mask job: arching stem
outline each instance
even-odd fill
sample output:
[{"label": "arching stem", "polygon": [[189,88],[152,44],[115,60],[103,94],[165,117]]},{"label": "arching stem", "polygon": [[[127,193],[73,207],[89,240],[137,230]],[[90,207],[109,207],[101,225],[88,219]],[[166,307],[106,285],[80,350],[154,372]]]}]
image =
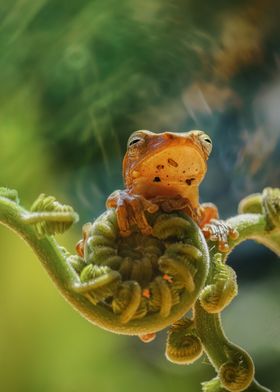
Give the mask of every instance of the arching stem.
[{"label": "arching stem", "polygon": [[[226,336],[223,329],[220,313],[214,314],[209,314],[204,310],[199,301],[197,300],[194,311],[194,316],[197,332],[202,342],[205,351],[210,361],[218,373],[220,367],[228,360],[228,349],[243,353],[249,355],[239,347],[230,342]],[[222,255],[224,263],[231,251],[240,243],[248,239],[253,239],[269,248],[280,257],[280,229],[276,227],[269,231],[267,221],[267,217],[259,212],[262,206],[256,204],[261,202],[260,196],[253,199],[254,208],[258,213],[251,213],[239,215],[226,221],[239,232],[239,237],[234,240],[229,240],[230,252]],[[258,383],[254,378],[252,384],[245,390],[253,392],[270,391]],[[209,245],[211,257],[209,276],[210,278],[214,264],[213,259],[218,250],[217,245],[213,243]],[[212,284],[209,278],[206,284]],[[213,383],[213,391],[216,390]],[[211,390],[210,384],[207,390]],[[221,385],[220,390],[224,390]]]}]

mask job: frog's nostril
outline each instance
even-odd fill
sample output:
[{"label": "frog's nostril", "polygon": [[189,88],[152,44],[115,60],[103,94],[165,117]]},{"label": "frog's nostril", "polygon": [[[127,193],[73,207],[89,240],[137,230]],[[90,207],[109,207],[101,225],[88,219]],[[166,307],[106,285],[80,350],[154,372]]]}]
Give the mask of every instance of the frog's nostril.
[{"label": "frog's nostril", "polygon": [[156,176],[158,177],[154,177],[153,182],[160,182],[161,181],[160,177]]},{"label": "frog's nostril", "polygon": [[168,160],[168,164],[174,167],[178,167],[178,163],[174,160],[170,158]]}]

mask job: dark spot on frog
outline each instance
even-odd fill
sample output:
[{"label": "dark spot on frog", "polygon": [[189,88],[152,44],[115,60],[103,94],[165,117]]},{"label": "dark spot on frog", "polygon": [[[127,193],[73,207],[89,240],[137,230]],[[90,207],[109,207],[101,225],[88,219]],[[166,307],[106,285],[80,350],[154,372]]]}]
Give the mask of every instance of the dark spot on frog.
[{"label": "dark spot on frog", "polygon": [[188,184],[186,185],[191,185],[192,183],[195,179],[196,178],[189,178],[191,179],[187,179],[184,181]]},{"label": "dark spot on frog", "polygon": [[154,176],[153,182],[160,182],[161,181],[160,177],[156,176],[155,178]]},{"label": "dark spot on frog", "polygon": [[172,159],[170,157],[168,160],[168,164],[174,167],[178,167],[178,163]]},{"label": "dark spot on frog", "polygon": [[159,170],[164,169],[164,165],[163,165],[160,164],[155,167]]}]

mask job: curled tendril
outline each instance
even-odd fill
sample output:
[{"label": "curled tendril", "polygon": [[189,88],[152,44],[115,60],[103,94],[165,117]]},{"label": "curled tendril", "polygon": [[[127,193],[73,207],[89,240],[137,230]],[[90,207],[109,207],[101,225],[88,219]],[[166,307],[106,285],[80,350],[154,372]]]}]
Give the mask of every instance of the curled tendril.
[{"label": "curled tendril", "polygon": [[164,318],[168,317],[171,311],[172,306],[180,302],[180,297],[179,292],[175,289],[173,289],[171,285],[165,280],[159,276],[154,279],[154,280],[150,285],[150,291],[149,308],[153,313],[153,311],[157,312],[158,311],[161,317]]},{"label": "curled tendril", "polygon": [[161,271],[172,276],[173,276],[173,286],[177,288],[184,288],[190,292],[193,292],[195,288],[194,277],[197,272],[198,268],[197,264],[202,255],[199,249],[192,245],[188,244],[177,243],[171,245],[167,247],[165,254],[159,259],[159,267]]},{"label": "curled tendril", "polygon": [[19,204],[18,192],[16,190],[7,188],[5,187],[0,187],[0,197],[3,197],[8,199],[16,203],[17,204]]},{"label": "curled tendril", "polygon": [[263,190],[262,194],[259,193],[248,196],[241,201],[238,209],[240,213],[262,213],[266,216],[267,229],[271,230],[277,227],[280,228],[280,188],[272,188],[268,187]]},{"label": "curled tendril", "polygon": [[[141,333],[154,332],[161,329],[182,317],[194,303],[205,281],[208,267],[207,252],[204,239],[190,218],[174,214],[159,213],[152,218],[153,235],[147,236],[135,231],[128,237],[121,237],[118,228],[115,211],[110,209],[89,226],[83,249],[84,259],[70,258],[70,262],[78,273],[83,287],[84,282],[93,278],[87,274],[97,268],[106,267],[103,279],[106,284],[99,286],[97,296],[93,292],[93,286],[91,286],[91,296],[98,306],[105,306],[118,323],[122,324],[122,330],[126,325],[131,332],[131,322],[137,321],[136,335],[138,328]],[[118,274],[120,278],[116,285],[116,280],[112,279],[112,286],[104,277],[113,273]]]},{"label": "curled tendril", "polygon": [[236,274],[234,270],[229,266],[223,263],[222,260],[221,254],[217,253],[213,258],[211,284],[206,285],[206,286],[202,291],[199,297],[200,302],[202,307],[209,313],[218,313],[222,311],[232,300],[236,296],[238,292],[238,288],[236,280]]},{"label": "curled tendril", "polygon": [[199,338],[197,335],[192,321],[186,318],[180,320],[173,324],[168,333],[166,349],[165,353],[168,360],[174,363],[179,364],[191,364],[201,356],[203,352],[203,347]]},{"label": "curled tendril", "polygon": [[113,296],[117,288],[117,284],[120,280],[120,276],[117,272],[112,270],[108,267],[105,266],[89,265],[82,270],[80,275],[80,279],[83,284],[77,287],[77,291],[84,293],[91,302],[95,304],[107,298]]},{"label": "curled tendril", "polygon": [[141,287],[137,282],[133,281],[126,281],[120,285],[112,303],[113,312],[120,315],[120,321],[125,324],[129,322],[133,318],[140,318],[144,317],[147,312],[144,299],[142,302],[141,293]]},{"label": "curled tendril", "polygon": [[229,360],[222,365],[219,369],[218,374],[220,380],[223,387],[232,392],[243,391],[247,389],[252,382],[254,378],[254,373],[255,371],[253,362],[251,358],[247,353],[236,347],[234,349],[230,349],[228,356],[229,356]]},{"label": "curled tendril", "polygon": [[68,262],[72,267],[75,271],[76,272],[80,275],[85,266],[85,262],[83,258],[77,255],[65,255],[67,256],[67,260]]},{"label": "curled tendril", "polygon": [[41,194],[34,202],[29,213],[23,217],[24,221],[29,224],[33,224],[36,230],[39,237],[42,237],[46,235],[53,235],[57,233],[62,233],[69,229],[72,224],[78,220],[78,217],[71,206],[66,205],[62,204],[56,200],[53,196],[48,196]]},{"label": "curled tendril", "polygon": [[[153,227],[153,235],[158,238],[161,239],[166,239],[173,236],[173,237],[177,237],[178,239],[182,239],[188,234],[189,224],[182,218],[174,214],[162,214],[157,220]],[[172,225],[170,225],[170,218],[174,218],[172,220]]]},{"label": "curled tendril", "polygon": [[266,216],[267,221],[270,229],[272,229],[276,227],[280,227],[280,191],[277,187],[276,189],[270,188],[265,188],[263,191],[262,196],[262,200],[263,206]]}]

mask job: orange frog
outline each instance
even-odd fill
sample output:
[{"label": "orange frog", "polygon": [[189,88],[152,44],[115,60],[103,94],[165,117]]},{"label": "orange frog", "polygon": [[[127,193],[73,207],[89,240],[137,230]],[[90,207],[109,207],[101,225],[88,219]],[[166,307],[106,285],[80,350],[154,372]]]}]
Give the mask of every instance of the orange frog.
[{"label": "orange frog", "polygon": [[137,226],[144,235],[151,235],[152,229],[145,216],[145,212],[154,213],[160,208],[165,212],[182,211],[192,217],[202,229],[206,237],[213,241],[218,241],[219,250],[223,252],[228,251],[227,238],[237,238],[238,233],[223,221],[219,220],[217,208],[211,203],[199,204],[199,186],[207,171],[207,161],[212,149],[212,142],[209,136],[202,131],[196,130],[184,133],[175,133],[171,132],[155,133],[145,130],[140,130],[133,133],[128,140],[127,150],[123,162],[123,176],[126,190],[119,190],[112,193],[107,200],[106,207],[116,209],[118,225],[122,236],[130,236],[133,227]]}]

